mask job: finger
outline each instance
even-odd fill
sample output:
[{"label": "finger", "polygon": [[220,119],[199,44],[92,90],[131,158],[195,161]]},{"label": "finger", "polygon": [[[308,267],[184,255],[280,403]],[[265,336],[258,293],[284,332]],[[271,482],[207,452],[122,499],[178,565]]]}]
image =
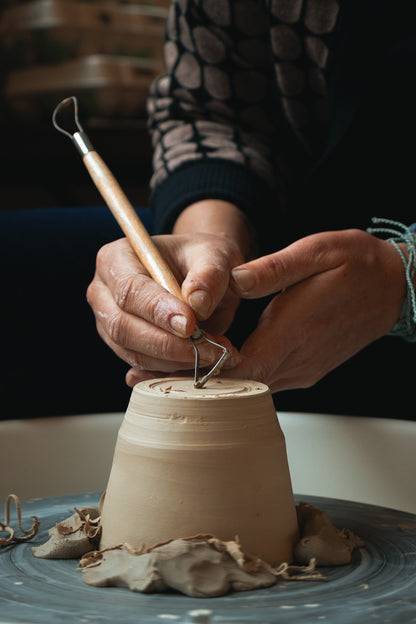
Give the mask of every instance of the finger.
[{"label": "finger", "polygon": [[139,382],[153,379],[158,378],[164,378],[168,376],[168,373],[161,371],[153,371],[141,370],[139,371],[133,368],[131,368],[127,373],[125,378],[127,386],[133,387]]},{"label": "finger", "polygon": [[[194,377],[195,371],[195,360],[186,365],[170,362],[167,367],[163,361],[159,364],[163,367],[159,370],[155,368],[145,368],[137,362],[141,362],[135,353],[123,353],[129,359],[125,359],[133,366],[126,375],[126,382],[130,387],[141,381],[158,377],[164,377],[172,373],[178,376]],[[210,335],[209,337],[219,344],[223,344],[228,350],[229,354],[222,367],[222,371],[234,367],[239,360],[239,353],[225,337],[214,336]],[[208,364],[201,358],[199,366],[199,373],[202,374],[202,370],[209,371],[222,355],[222,350],[217,348],[215,362]],[[151,365],[151,360],[145,360]],[[200,351],[200,345],[197,350]]]},{"label": "finger", "polygon": [[304,371],[304,352],[303,347],[298,345],[288,352],[284,348],[270,352],[271,360],[264,360],[264,352],[267,345],[260,333],[256,330],[242,347],[240,364],[236,368],[224,372],[224,376],[250,379],[264,383],[270,388],[271,392],[309,387],[315,383],[315,379],[308,382],[305,375],[309,370]]},{"label": "finger", "polygon": [[[236,267],[232,270],[232,287],[241,297],[252,298],[270,295],[319,273],[335,268],[341,265],[345,256],[345,246],[348,242],[349,232],[326,232],[309,236],[299,240],[282,250],[259,258],[243,265]],[[340,240],[342,236],[344,251],[340,251]]]},{"label": "finger", "polygon": [[201,321],[201,326],[204,331],[221,335],[225,334],[229,329],[234,319],[240,300],[238,296],[229,289],[228,289],[226,294],[212,314],[206,321]]},{"label": "finger", "polygon": [[[190,340],[176,337],[144,320],[128,314],[119,310],[106,286],[102,285],[96,294],[97,313],[96,318],[98,333],[105,342],[119,357],[138,370],[162,370],[166,372],[173,372],[188,369],[194,367],[195,359],[195,350]],[[201,340],[196,345],[200,358],[200,367],[212,367],[218,360],[221,354],[221,349],[205,340]],[[228,339],[222,336],[213,336],[214,341],[226,347],[230,354],[225,363],[225,367],[233,367],[239,360],[239,352],[232,345]]]},{"label": "finger", "polygon": [[[132,368],[126,373],[126,384],[132,387],[141,381],[146,380],[153,379],[157,377],[165,377],[169,375],[166,371],[148,370]],[[229,354],[222,366],[221,370],[223,371],[233,368],[239,362],[240,357],[238,352],[225,337],[221,336],[221,337],[210,335],[209,338],[214,340],[219,344],[223,344],[228,350]],[[176,376],[181,376],[194,377],[195,373],[195,363],[194,361],[192,368],[184,369],[184,368],[173,371]],[[201,375],[207,373],[212,366],[205,366],[201,360],[198,373]],[[222,350],[217,350],[217,361],[222,354]]]},{"label": "finger", "polygon": [[[97,330],[102,339],[121,357],[131,365],[153,369],[158,368],[166,370],[174,370],[191,364],[194,359],[194,350],[190,341],[186,339],[177,337],[145,320],[123,311],[118,307],[106,285],[96,282],[94,288],[94,295]],[[215,363],[218,349],[206,341],[202,341],[197,345],[203,365],[209,365]],[[168,369],[166,362],[170,362]]]},{"label": "finger", "polygon": [[[287,289],[273,298],[263,311],[254,330],[246,339],[240,350],[240,362],[229,375],[238,375],[260,381],[267,385],[274,391],[283,387],[277,383],[290,375],[287,366],[288,360],[294,353],[298,353],[301,360],[308,351],[308,346],[313,339],[314,332],[319,332],[319,327],[314,329],[314,320],[316,316],[316,312],[313,307],[313,289],[311,283],[307,282]],[[315,280],[322,281],[322,276],[316,276]]]},{"label": "finger", "polygon": [[[363,345],[355,343],[353,327],[349,321],[350,315],[343,322],[338,313],[338,302],[335,298],[328,297],[328,292],[333,292],[345,274],[345,268],[341,266],[327,272],[318,274],[311,279],[287,289],[275,296],[263,313],[256,328],[241,347],[241,362],[228,374],[234,376],[248,376],[267,384],[273,392],[298,388],[307,388],[312,386],[330,371],[357,352]],[[343,297],[350,296],[348,286],[344,284],[345,291]],[[334,343],[337,347],[334,351]]]},{"label": "finger", "polygon": [[233,255],[229,249],[219,249],[214,245],[196,245],[187,248],[185,261],[190,270],[184,272],[186,277],[182,285],[182,290],[184,297],[192,308],[199,320],[205,320],[211,316],[226,294],[229,287],[231,265],[233,261]]},{"label": "finger", "polygon": [[[139,371],[144,370],[155,371],[162,370],[166,373],[189,368],[192,364],[193,360],[193,353],[189,350],[189,357],[181,357],[182,354],[178,354],[182,359],[162,359],[148,353],[144,353],[142,350],[136,351],[127,347],[121,346],[113,341],[103,329],[101,324],[97,324],[97,332],[102,339],[112,350],[116,355],[132,367]],[[182,342],[189,342],[186,339]]]},{"label": "finger", "polygon": [[101,282],[107,285],[119,309],[142,318],[159,327],[182,337],[189,337],[195,329],[195,316],[188,305],[168,292],[149,277],[133,252],[126,240],[122,239],[117,245],[110,244],[102,248],[97,256],[97,265],[96,276],[87,291],[87,299],[93,309],[97,307],[96,296],[97,283]]},{"label": "finger", "polygon": [[[172,377],[172,374],[161,371],[153,371],[141,370],[139,371],[133,368],[127,372],[126,377],[126,382],[128,386],[133,387],[139,382],[159,378],[163,378]],[[183,378],[185,377],[194,379],[194,369],[187,369],[189,370],[178,371],[174,373],[174,376]]]}]

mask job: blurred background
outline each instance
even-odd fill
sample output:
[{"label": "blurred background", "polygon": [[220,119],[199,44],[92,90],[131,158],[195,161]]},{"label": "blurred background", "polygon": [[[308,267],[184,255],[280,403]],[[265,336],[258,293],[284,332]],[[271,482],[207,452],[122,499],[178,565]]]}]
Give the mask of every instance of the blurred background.
[{"label": "blurred background", "polygon": [[90,178],[79,156],[69,140],[56,131],[52,124],[53,109],[63,99],[74,94],[78,98],[80,121],[95,148],[110,168],[135,207],[147,207],[151,169],[151,147],[146,125],[145,103],[150,83],[162,70],[164,32],[169,0],[27,0],[0,0],[0,266],[1,282],[0,326],[4,329],[0,337],[0,419],[125,410],[131,391],[123,381],[127,367],[97,335],[93,313],[86,301],[86,290],[94,274],[96,253],[103,244],[123,235]]},{"label": "blurred background", "polygon": [[70,94],[79,98],[80,119],[94,146],[116,175],[133,204],[143,206],[147,204],[150,169],[150,143],[145,124],[145,99],[151,81],[162,69],[163,40],[169,0],[117,0],[0,0],[0,38],[1,76],[0,121],[1,131],[0,154],[2,178],[2,210],[102,204],[102,200],[68,142],[51,125],[51,114],[57,103]]}]

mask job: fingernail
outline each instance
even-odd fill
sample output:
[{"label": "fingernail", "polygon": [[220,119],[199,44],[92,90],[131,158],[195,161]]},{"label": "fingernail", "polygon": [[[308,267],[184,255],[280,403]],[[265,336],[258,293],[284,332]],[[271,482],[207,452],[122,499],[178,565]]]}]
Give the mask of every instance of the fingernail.
[{"label": "fingernail", "polygon": [[185,316],[181,315],[173,315],[170,319],[170,324],[172,328],[175,332],[181,336],[186,336],[187,334],[187,320]]},{"label": "fingernail", "polygon": [[239,290],[244,293],[250,291],[255,284],[255,279],[254,274],[244,269],[234,269],[231,273],[232,277]]},{"label": "fingernail", "polygon": [[190,305],[200,319],[205,319],[209,316],[211,300],[209,295],[206,291],[200,290],[196,290],[190,294],[188,300]]}]

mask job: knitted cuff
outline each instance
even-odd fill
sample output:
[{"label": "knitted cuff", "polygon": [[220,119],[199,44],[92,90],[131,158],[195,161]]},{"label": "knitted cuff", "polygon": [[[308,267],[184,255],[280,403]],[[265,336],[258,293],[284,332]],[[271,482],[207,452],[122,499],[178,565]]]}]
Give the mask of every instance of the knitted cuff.
[{"label": "knitted cuff", "polygon": [[[416,223],[408,227],[399,222],[375,217],[371,223],[384,225],[389,227],[384,227],[368,228],[367,232],[371,234],[388,235],[392,235],[392,237],[387,239],[395,248],[401,257],[405,270],[407,289],[407,294],[404,302],[399,320],[397,321],[389,335],[402,337],[410,342],[416,342],[416,300],[415,289],[413,281],[416,271]],[[408,254],[407,260],[398,243],[406,243]]]},{"label": "knitted cuff", "polygon": [[169,233],[175,220],[183,209],[193,203],[206,199],[221,199],[233,203],[243,211],[256,230],[261,230],[258,226],[268,217],[271,203],[274,198],[268,184],[253,172],[246,169],[243,165],[222,159],[207,158],[188,162],[171,172],[169,176],[156,187],[151,198],[151,207],[154,213],[155,233]]}]

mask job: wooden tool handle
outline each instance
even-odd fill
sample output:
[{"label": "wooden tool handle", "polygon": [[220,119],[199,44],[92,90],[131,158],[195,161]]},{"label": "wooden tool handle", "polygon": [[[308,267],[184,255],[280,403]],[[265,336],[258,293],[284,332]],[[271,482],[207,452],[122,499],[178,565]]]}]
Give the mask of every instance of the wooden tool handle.
[{"label": "wooden tool handle", "polygon": [[152,278],[160,285],[183,301],[184,299],[179,284],[158,250],[134,209],[122,190],[117,181],[102,159],[96,151],[90,151],[83,156],[84,163],[97,187],[140,260]]}]

